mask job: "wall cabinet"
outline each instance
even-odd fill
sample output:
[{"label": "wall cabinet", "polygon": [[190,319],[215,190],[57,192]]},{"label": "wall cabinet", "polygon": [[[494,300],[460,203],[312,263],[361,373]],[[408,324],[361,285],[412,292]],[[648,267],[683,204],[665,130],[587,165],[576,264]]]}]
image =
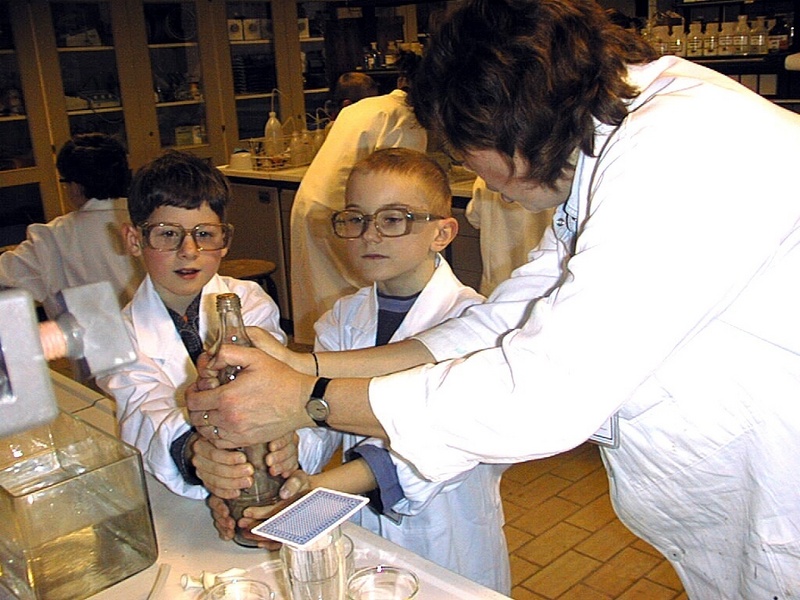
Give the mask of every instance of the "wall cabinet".
[{"label": "wall cabinet", "polygon": [[[18,242],[24,237],[24,228],[29,222],[48,220],[68,210],[57,179],[54,155],[73,134],[100,130],[116,136],[126,144],[133,170],[168,148],[186,149],[221,166],[247,138],[260,137],[270,110],[275,110],[287,130],[313,125],[329,97],[331,84],[340,73],[357,65],[331,59],[338,47],[353,41],[359,47],[375,37],[375,7],[353,8],[351,2],[279,0],[216,1],[206,0],[31,0],[24,2],[0,0],[0,246]],[[417,41],[415,5],[377,8],[404,17],[406,39]],[[331,23],[345,23],[359,33],[352,41],[325,34]]]}]

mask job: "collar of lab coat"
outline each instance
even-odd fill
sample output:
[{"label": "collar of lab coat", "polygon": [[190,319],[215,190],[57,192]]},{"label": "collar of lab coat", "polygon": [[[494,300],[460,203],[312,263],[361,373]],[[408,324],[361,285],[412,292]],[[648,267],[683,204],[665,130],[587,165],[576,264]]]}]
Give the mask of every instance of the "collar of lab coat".
[{"label": "collar of lab coat", "polygon": [[[168,361],[177,352],[186,353],[185,347],[163,302],[157,292],[148,273],[141,284],[128,308],[140,351],[150,358]],[[216,318],[216,295],[231,291],[220,276],[216,274],[203,288],[201,293],[199,333],[205,344],[209,345],[209,323],[214,323]]]},{"label": "collar of lab coat", "polygon": [[[457,304],[464,304],[461,310],[466,307],[464,294],[458,294],[466,287],[457,279],[448,263],[441,255],[437,254],[437,264],[432,276],[392,337],[389,342],[402,340],[440,323],[457,312],[456,308]],[[378,304],[377,285],[373,284],[369,291],[370,297],[353,316],[352,327],[366,333],[373,333],[377,327]],[[485,298],[470,288],[472,294],[468,294],[472,304],[482,302]],[[371,342],[374,343],[374,335]]]}]

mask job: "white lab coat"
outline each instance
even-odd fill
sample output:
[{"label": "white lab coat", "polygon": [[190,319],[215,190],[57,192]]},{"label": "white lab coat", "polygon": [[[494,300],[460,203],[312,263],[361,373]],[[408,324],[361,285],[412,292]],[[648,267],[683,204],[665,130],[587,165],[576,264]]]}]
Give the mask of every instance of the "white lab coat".
[{"label": "white lab coat", "polygon": [[[171,443],[190,429],[184,396],[185,389],[197,379],[197,371],[149,275],[142,283],[131,302],[123,309],[123,318],[136,350],[137,358],[135,363],[97,380],[97,384],[116,400],[116,414],[122,439],[141,450],[145,469],[177,494],[193,498],[203,498],[208,494],[203,486],[186,484],[170,454]],[[206,346],[212,343],[217,331],[216,294],[234,292],[241,298],[244,325],[261,327],[285,344],[287,338],[279,326],[279,308],[257,283],[216,275],[203,287],[200,308],[199,333]]]},{"label": "white lab coat", "polygon": [[[499,487],[504,465],[481,464],[451,480],[436,483],[423,479],[410,464],[391,454],[405,497],[390,509],[399,522],[368,509],[361,510],[353,520],[373,532],[434,562],[505,594],[510,593],[510,575],[508,553],[503,528],[504,520]],[[347,350],[374,346],[377,329],[378,302],[375,287],[370,286],[340,300],[316,324],[317,339],[316,346],[319,350]],[[445,260],[439,257],[439,263],[432,277],[393,336],[391,341],[397,341],[461,313],[465,308],[483,300],[478,293],[460,283]],[[357,444],[384,445],[380,440],[339,433],[331,430],[313,428],[301,430],[300,463],[306,471],[317,472],[327,463],[338,446],[342,444],[345,451]]]},{"label": "white lab coat", "polygon": [[[562,452],[584,441],[609,416],[619,410],[620,447],[603,451],[614,506],[623,523],[670,559],[692,600],[800,599],[800,295],[800,201],[795,176],[800,148],[800,116],[781,109],[717,73],[675,57],[664,57],[646,66],[630,67],[630,78],[642,91],[599,160],[581,155],[570,198],[554,220],[563,237],[565,221],[577,232],[574,250],[558,242],[551,229],[530,262],[497,288],[486,304],[469,309],[463,317],[418,337],[438,359],[465,357],[373,380],[370,387],[371,405],[390,438],[393,449],[430,478],[445,479],[482,461],[523,461]],[[598,127],[597,152],[608,138],[609,127]]]},{"label": "white lab coat", "polygon": [[58,217],[45,224],[36,223],[28,226],[25,240],[13,250],[0,254],[0,286],[15,287],[28,290],[36,301],[41,302],[63,289],[103,281],[109,281],[123,308],[132,297],[145,273],[139,261],[126,253],[122,243],[121,226],[130,221],[125,198],[101,200],[91,198],[79,209]]},{"label": "white lab coat", "polygon": [[517,203],[504,201],[499,193],[489,190],[483,178],[477,177],[473,185],[472,196],[466,208],[465,215],[470,224],[479,230],[482,272],[479,292],[488,297],[500,283],[508,279],[512,271],[527,262],[529,252],[538,245],[544,232],[551,225],[553,210],[547,210],[535,213],[527,210]]},{"label": "white lab coat", "polygon": [[355,291],[366,283],[348,272],[343,246],[346,242],[333,236],[330,221],[331,212],[344,209],[344,191],[347,178],[353,166],[375,150],[393,147],[404,147],[425,152],[427,141],[427,133],[417,122],[410,108],[406,104],[406,92],[395,90],[389,94],[365,98],[341,111],[324,143],[305,174],[293,202],[291,214],[291,287],[293,334],[295,342],[306,344],[314,343],[314,322],[341,297]]}]

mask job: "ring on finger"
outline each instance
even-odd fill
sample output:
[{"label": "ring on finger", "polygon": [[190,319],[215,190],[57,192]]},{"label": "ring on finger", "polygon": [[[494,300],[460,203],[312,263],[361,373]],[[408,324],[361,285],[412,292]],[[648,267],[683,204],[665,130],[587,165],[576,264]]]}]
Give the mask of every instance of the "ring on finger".
[{"label": "ring on finger", "polygon": [[216,438],[220,438],[219,432],[219,428],[217,426],[213,426],[212,431],[213,434]]},{"label": "ring on finger", "polygon": [[209,415],[208,411],[204,411],[202,418],[205,424],[208,424]]}]

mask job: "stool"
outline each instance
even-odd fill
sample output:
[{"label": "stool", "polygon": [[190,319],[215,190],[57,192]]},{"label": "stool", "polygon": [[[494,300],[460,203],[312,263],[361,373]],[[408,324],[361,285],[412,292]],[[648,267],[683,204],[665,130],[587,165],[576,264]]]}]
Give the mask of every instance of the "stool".
[{"label": "stool", "polygon": [[270,261],[258,259],[231,259],[222,261],[218,270],[219,275],[232,277],[237,279],[254,281],[260,284],[264,289],[273,299],[278,304],[278,297],[277,288],[270,275],[276,270],[276,264]]}]

